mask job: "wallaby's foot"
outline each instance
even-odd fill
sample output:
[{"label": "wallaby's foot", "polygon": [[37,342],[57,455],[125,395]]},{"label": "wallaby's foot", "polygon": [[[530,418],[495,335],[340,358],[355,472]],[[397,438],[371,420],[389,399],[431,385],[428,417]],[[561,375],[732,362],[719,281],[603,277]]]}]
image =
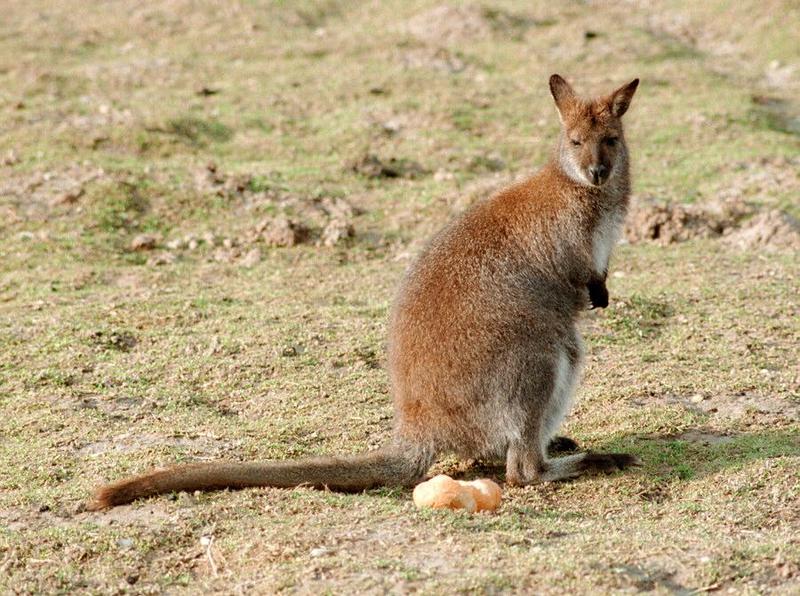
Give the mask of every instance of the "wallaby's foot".
[{"label": "wallaby's foot", "polygon": [[548,454],[563,453],[567,453],[577,451],[579,446],[576,441],[568,437],[562,436],[556,436],[548,444]]},{"label": "wallaby's foot", "polygon": [[533,450],[523,451],[513,451],[509,449],[506,468],[506,482],[513,486],[522,486],[537,482],[545,482],[566,480],[590,473],[604,472],[608,473],[636,466],[642,465],[641,459],[633,455],[622,453],[579,453],[552,458],[542,462]]},{"label": "wallaby's foot", "polygon": [[571,455],[550,459],[546,464],[545,468],[539,479],[543,481],[554,481],[571,479],[587,473],[594,473],[603,472],[608,473],[636,466],[642,465],[641,459],[633,455],[622,453],[579,453]]},{"label": "wallaby's foot", "polygon": [[506,475],[505,480],[508,485],[515,486],[523,486],[538,481],[545,470],[545,463],[543,454],[539,453],[539,449],[535,447],[536,441],[524,442],[512,443],[509,447],[506,454]]},{"label": "wallaby's foot", "polygon": [[641,459],[634,455],[623,453],[586,453],[581,463],[585,472],[604,472],[608,473],[625,469],[631,467],[643,465]]}]

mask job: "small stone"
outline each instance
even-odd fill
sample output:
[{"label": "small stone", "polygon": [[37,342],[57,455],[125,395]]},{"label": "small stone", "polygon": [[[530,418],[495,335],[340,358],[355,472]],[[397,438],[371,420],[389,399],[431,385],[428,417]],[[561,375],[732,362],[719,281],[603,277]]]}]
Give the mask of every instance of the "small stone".
[{"label": "small stone", "polygon": [[260,249],[256,247],[247,252],[244,256],[240,261],[240,263],[243,267],[250,268],[254,266],[260,262],[262,256]]},{"label": "small stone", "polygon": [[121,538],[116,541],[117,546],[122,549],[129,549],[133,546],[134,542],[132,539],[128,538]]},{"label": "small stone", "polygon": [[335,218],[330,221],[323,230],[321,240],[321,244],[328,247],[334,246],[345,240],[354,236],[354,229],[352,224],[347,220]]},{"label": "small stone", "polygon": [[130,245],[131,250],[138,251],[143,251],[155,249],[160,239],[158,235],[154,234],[144,233],[145,234],[140,234],[134,237]]},{"label": "small stone", "polygon": [[703,395],[699,394],[695,394],[690,397],[690,402],[696,404],[701,402],[704,401],[705,397]]},{"label": "small stone", "polygon": [[329,554],[330,550],[325,547],[318,547],[311,549],[309,553],[312,558],[318,558]]},{"label": "small stone", "polygon": [[215,249],[212,255],[211,260],[222,263],[233,263],[239,256],[239,251],[234,249],[226,249],[222,247]]},{"label": "small stone", "polygon": [[439,169],[435,172],[433,177],[435,181],[439,182],[453,180],[456,176],[451,172],[443,169]]},{"label": "small stone", "polygon": [[262,238],[268,246],[275,247],[291,247],[304,241],[308,238],[309,232],[308,228],[299,222],[291,220],[284,216],[279,216],[271,220],[268,220],[258,225],[263,228]]},{"label": "small stone", "polygon": [[163,252],[152,256],[146,261],[149,266],[155,266],[168,265],[173,263],[178,259],[174,253],[167,252]]},{"label": "small stone", "polygon": [[51,202],[51,206],[64,205],[70,205],[76,203],[80,197],[84,194],[84,188],[79,188],[61,194],[54,198]]},{"label": "small stone", "polygon": [[382,123],[381,127],[384,133],[389,136],[393,136],[400,132],[402,128],[401,124],[396,120],[389,120]]},{"label": "small stone", "polygon": [[8,166],[12,166],[20,163],[20,159],[16,152],[12,149],[9,149],[5,155],[2,160],[2,164]]},{"label": "small stone", "polygon": [[193,507],[197,502],[196,498],[192,495],[183,491],[178,494],[177,503],[179,507],[186,508]]}]

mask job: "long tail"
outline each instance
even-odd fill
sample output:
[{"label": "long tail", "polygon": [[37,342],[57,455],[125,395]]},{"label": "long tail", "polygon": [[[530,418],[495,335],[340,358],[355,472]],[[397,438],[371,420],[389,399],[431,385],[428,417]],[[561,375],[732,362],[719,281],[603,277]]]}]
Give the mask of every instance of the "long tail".
[{"label": "long tail", "polygon": [[410,486],[425,474],[433,461],[433,454],[406,446],[406,449],[389,449],[348,457],[324,457],[282,462],[247,463],[229,462],[217,462],[181,465],[128,478],[99,488],[87,505],[87,510],[94,511],[128,503],[141,498],[178,491],[208,491],[229,488],[236,489],[248,487],[286,487],[306,486],[346,492],[354,492],[378,486]]}]

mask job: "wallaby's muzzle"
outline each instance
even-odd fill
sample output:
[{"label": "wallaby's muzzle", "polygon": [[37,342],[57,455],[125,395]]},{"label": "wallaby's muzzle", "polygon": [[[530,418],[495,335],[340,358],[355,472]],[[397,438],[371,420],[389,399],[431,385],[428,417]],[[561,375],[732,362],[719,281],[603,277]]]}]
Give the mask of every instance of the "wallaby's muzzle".
[{"label": "wallaby's muzzle", "polygon": [[599,186],[606,182],[609,176],[609,169],[605,165],[601,164],[597,164],[588,167],[588,173],[590,179],[594,185]]}]

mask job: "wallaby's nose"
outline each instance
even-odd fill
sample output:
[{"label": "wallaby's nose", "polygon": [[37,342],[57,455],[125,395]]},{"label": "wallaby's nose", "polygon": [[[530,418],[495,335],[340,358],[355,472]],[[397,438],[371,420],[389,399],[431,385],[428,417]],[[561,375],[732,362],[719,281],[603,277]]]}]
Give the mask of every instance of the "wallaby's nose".
[{"label": "wallaby's nose", "polygon": [[598,185],[602,183],[606,179],[608,172],[607,167],[601,164],[589,166],[588,171],[591,178],[593,184]]}]

